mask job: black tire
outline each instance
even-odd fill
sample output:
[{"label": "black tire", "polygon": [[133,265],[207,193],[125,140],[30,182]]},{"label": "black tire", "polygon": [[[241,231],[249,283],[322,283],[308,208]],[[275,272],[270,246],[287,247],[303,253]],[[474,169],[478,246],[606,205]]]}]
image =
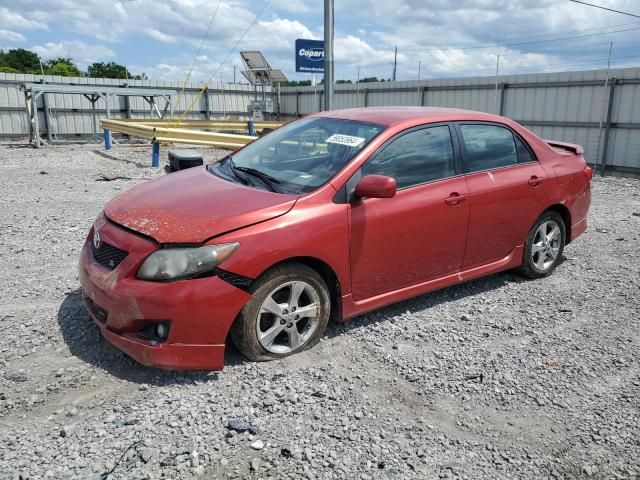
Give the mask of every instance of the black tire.
[{"label": "black tire", "polygon": [[[251,291],[253,297],[245,306],[234,323],[230,332],[233,343],[244,356],[253,361],[268,361],[282,358],[309,349],[317,343],[325,331],[331,312],[331,301],[328,289],[322,277],[313,269],[303,264],[291,262],[274,267],[266,272],[254,282]],[[306,284],[310,289],[305,288],[299,296],[302,302],[309,300],[308,305],[296,307],[302,309],[311,308],[318,303],[317,313],[313,322],[309,316],[294,320],[295,306],[290,313],[286,308],[282,311],[287,313],[281,317],[264,311],[257,319],[264,302],[272,295],[276,297],[289,294],[289,301],[293,292],[294,281],[296,285]],[[270,351],[260,342],[259,333],[265,333],[271,329],[275,331],[279,328],[283,328],[271,346],[271,350],[291,348],[293,334],[296,339],[303,338],[295,335],[294,328],[301,336],[309,335],[303,343],[290,351]],[[265,331],[259,332],[264,324]],[[276,300],[277,306],[282,305]],[[286,348],[285,343],[290,345]],[[285,316],[287,320],[283,323]]]},{"label": "black tire", "polygon": [[[554,211],[546,211],[538,219],[530,231],[526,240],[522,265],[515,271],[518,273],[529,278],[541,278],[549,276],[555,269],[560,261],[564,250],[566,239],[566,227],[563,219],[561,215]],[[538,251],[534,254],[534,245],[537,246],[541,245],[539,233],[541,226],[548,222],[553,222],[559,227],[560,233],[557,246],[558,251],[555,257],[548,265],[544,262],[545,258],[550,258],[547,253]],[[540,255],[546,255],[540,262]],[[547,251],[552,251],[550,245]],[[544,268],[540,268],[541,262]]]}]

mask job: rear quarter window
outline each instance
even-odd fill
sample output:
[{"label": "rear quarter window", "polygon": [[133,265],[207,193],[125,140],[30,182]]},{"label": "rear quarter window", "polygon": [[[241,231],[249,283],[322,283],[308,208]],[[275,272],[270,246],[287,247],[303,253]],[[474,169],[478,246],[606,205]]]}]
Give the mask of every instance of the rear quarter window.
[{"label": "rear quarter window", "polygon": [[535,161],[535,157],[532,154],[530,149],[526,145],[523,140],[516,135],[515,138],[516,145],[518,156],[519,163],[524,163],[531,162]]}]

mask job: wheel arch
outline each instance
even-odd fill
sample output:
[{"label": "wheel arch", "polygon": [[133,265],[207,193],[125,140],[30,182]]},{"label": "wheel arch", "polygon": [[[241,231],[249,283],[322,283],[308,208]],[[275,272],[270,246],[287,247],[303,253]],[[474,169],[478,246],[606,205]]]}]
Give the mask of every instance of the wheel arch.
[{"label": "wheel arch", "polygon": [[550,211],[553,211],[559,214],[563,220],[565,228],[566,235],[565,242],[565,246],[571,242],[571,227],[572,223],[570,210],[564,205],[559,203],[549,206],[543,213]]},{"label": "wheel arch", "polygon": [[295,256],[280,260],[264,269],[260,274],[256,276],[256,279],[263,275],[268,271],[283,264],[294,263],[300,263],[316,271],[323,279],[329,290],[332,311],[330,319],[340,321],[342,318],[342,299],[341,301],[342,289],[340,280],[334,269],[326,262],[316,257],[310,256]]},{"label": "wheel arch", "polygon": [[315,270],[323,279],[329,290],[332,307],[331,320],[340,320],[342,316],[342,308],[341,295],[342,291],[339,277],[331,266],[327,263],[315,257],[309,256],[292,257],[277,263],[275,266],[285,263],[301,263]]}]

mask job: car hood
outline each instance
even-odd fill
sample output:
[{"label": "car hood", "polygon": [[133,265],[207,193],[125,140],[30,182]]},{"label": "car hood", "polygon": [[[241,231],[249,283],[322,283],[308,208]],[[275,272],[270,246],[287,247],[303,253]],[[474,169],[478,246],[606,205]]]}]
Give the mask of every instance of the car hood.
[{"label": "car hood", "polygon": [[214,236],[233,230],[268,220],[287,213],[294,205],[298,197],[294,195],[274,193],[234,183],[220,178],[207,171],[205,167],[195,167],[145,182],[125,192],[108,202],[105,208],[105,215],[112,221],[130,229],[150,237],[161,243],[200,243]]}]

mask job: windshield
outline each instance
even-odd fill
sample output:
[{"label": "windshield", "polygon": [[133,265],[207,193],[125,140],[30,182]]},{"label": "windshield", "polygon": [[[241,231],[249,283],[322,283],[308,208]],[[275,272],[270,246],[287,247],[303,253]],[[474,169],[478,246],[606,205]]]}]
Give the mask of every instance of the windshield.
[{"label": "windshield", "polygon": [[383,130],[384,126],[348,120],[328,118],[309,118],[292,122],[255,141],[236,153],[209,167],[210,172],[230,180],[282,193],[301,193],[310,192],[328,181],[376,136]]}]

